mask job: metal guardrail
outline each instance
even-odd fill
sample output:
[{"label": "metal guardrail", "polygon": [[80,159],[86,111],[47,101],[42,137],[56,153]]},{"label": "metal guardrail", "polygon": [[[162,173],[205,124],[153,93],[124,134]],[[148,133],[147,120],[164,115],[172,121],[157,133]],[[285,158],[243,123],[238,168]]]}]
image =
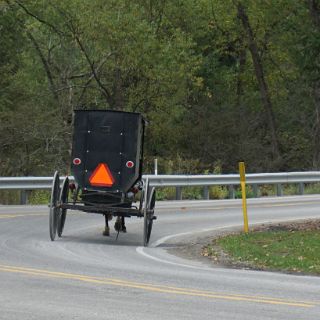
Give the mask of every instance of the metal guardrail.
[{"label": "metal guardrail", "polygon": [[[203,199],[209,199],[209,186],[220,185],[224,185],[228,186],[229,192],[229,198],[235,198],[235,193],[234,186],[240,185],[239,174],[227,174],[223,175],[143,175],[144,179],[148,178],[151,186],[158,187],[176,187],[176,199],[182,199],[182,187],[203,186]],[[252,186],[254,197],[258,196],[258,185],[273,184],[277,186],[277,195],[282,196],[282,184],[299,184],[299,194],[304,194],[304,183],[313,183],[320,182],[320,171],[314,171],[312,172],[300,172],[278,173],[247,174],[246,176],[247,184]],[[27,202],[28,194],[32,190],[47,190],[51,189],[52,181],[53,177],[0,177],[0,190],[21,190],[21,204],[25,204]],[[61,181],[64,179],[61,176]]]},{"label": "metal guardrail", "polygon": [[[163,187],[167,186],[176,187],[176,200],[182,199],[182,187],[203,186],[203,199],[209,199],[209,186],[220,185],[227,185],[229,190],[229,198],[234,199],[235,197],[235,190],[233,186],[240,185],[240,178],[239,174],[228,174],[224,175],[147,175],[150,181],[150,185],[157,187]],[[298,184],[299,194],[304,194],[304,187],[305,183],[313,183],[320,182],[320,171],[312,171],[310,172],[300,172],[276,173],[246,174],[246,184],[252,186],[253,196],[258,198],[259,189],[259,185],[272,184],[276,185],[276,192],[277,196],[283,196],[283,191],[282,184]]]},{"label": "metal guardrail", "polygon": [[[159,187],[164,186],[200,186],[223,185],[240,185],[240,178],[239,174],[226,174],[224,175],[149,175],[143,176],[149,178],[151,185]],[[320,171],[316,171],[312,172],[300,172],[278,173],[246,174],[246,180],[247,184],[257,184],[300,183],[320,182]]]}]

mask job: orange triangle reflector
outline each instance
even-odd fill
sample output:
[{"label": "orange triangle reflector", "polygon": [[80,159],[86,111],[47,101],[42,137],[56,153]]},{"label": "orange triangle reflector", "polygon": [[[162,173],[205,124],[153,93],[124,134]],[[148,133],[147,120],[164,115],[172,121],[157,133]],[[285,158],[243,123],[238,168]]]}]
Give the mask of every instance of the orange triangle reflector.
[{"label": "orange triangle reflector", "polygon": [[104,163],[100,163],[96,168],[92,174],[89,179],[90,184],[93,186],[111,187],[114,183],[114,179],[108,166]]}]

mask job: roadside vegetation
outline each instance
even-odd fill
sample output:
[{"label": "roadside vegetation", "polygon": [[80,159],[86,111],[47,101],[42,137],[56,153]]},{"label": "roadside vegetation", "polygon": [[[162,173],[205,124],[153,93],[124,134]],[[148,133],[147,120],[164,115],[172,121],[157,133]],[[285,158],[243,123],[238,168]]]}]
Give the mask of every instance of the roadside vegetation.
[{"label": "roadside vegetation", "polygon": [[[319,170],[320,166],[320,79],[320,0],[293,1],[289,0],[135,0],[81,0],[31,1],[0,0],[0,151],[0,176],[52,176],[56,169],[63,175],[69,173],[73,115],[74,109],[109,109],[142,113],[149,122],[146,130],[144,172],[153,173],[153,159],[159,159],[159,174],[178,174],[235,173],[239,159],[245,160],[249,172],[273,172]],[[227,193],[226,188],[211,188],[210,193],[213,198],[225,198]],[[184,198],[201,198],[199,189],[185,189]],[[171,198],[174,191],[159,192],[162,199]],[[0,204],[11,199],[0,193]],[[266,187],[265,195],[272,191]]]},{"label": "roadside vegetation", "polygon": [[281,224],[265,227],[261,227],[247,234],[234,234],[221,237],[213,240],[211,244],[204,248],[203,255],[209,257],[215,262],[235,267],[265,270],[290,272],[308,274],[320,275],[320,220],[300,223]]},{"label": "roadside vegetation", "polygon": [[244,159],[250,172],[317,170],[320,166],[320,132],[319,109],[320,72],[319,68],[320,4],[318,0],[295,1],[289,0],[196,0],[110,0],[28,1],[0,0],[0,24],[1,28],[0,49],[0,150],[0,176],[49,176],[56,170],[66,175],[69,169],[72,128],[72,113],[74,109],[109,109],[141,112],[149,121],[145,144],[145,172],[152,172],[154,157],[159,159],[161,173],[198,173],[213,172],[218,163],[223,173],[235,172],[238,159]]}]

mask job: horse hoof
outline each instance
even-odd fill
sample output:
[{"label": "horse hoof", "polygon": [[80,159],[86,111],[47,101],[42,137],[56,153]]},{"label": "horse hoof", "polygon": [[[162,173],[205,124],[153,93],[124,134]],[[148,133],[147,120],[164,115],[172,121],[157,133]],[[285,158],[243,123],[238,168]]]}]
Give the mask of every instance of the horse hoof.
[{"label": "horse hoof", "polygon": [[102,234],[104,235],[102,236],[110,236],[110,228],[108,227],[106,227]]}]

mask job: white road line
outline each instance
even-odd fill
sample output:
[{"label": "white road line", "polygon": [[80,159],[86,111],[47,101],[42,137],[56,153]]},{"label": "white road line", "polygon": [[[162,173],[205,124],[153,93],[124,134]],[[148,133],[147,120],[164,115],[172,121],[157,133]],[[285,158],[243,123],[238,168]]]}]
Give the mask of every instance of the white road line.
[{"label": "white road line", "polygon": [[144,249],[144,247],[137,247],[136,250],[136,252],[145,257],[158,262],[176,266],[178,266],[191,269],[204,270],[209,271],[213,269],[203,267],[190,265],[177,263],[155,257],[146,253]]},{"label": "white road line", "polygon": [[[188,268],[203,270],[209,271],[213,268],[197,266],[189,264],[183,264],[174,262],[156,257],[146,252],[146,248],[149,252],[151,248],[156,248],[170,239],[194,234],[220,230],[227,229],[237,228],[242,227],[241,223],[236,225],[231,225],[212,228],[198,230],[182,233],[175,234],[163,237],[152,243],[149,247],[149,249],[141,246],[136,247],[136,252],[141,255],[152,260],[166,264],[178,266]],[[309,219],[319,218],[319,216],[310,216],[302,218],[295,219],[295,218],[283,220],[284,219],[279,219],[267,220],[253,223],[249,225],[253,226],[264,224],[275,223],[282,223],[296,221],[303,221]],[[157,248],[160,249],[162,248]]]},{"label": "white road line", "polygon": [[[211,231],[220,230],[228,228],[234,228],[240,226],[238,225],[231,225],[229,226],[217,227],[213,228],[198,230],[199,231],[194,231],[182,233],[166,236],[157,240],[150,245],[149,248],[156,248],[170,239],[178,237],[185,236],[198,233],[202,233]],[[142,255],[143,256],[155,261],[163,263],[182,267],[196,269],[200,270],[199,269],[208,271],[212,270],[212,268],[206,267],[196,266],[188,264],[183,264],[170,261],[164,259],[158,258],[150,254],[146,253],[145,247],[140,246],[136,248],[136,252]]]}]

